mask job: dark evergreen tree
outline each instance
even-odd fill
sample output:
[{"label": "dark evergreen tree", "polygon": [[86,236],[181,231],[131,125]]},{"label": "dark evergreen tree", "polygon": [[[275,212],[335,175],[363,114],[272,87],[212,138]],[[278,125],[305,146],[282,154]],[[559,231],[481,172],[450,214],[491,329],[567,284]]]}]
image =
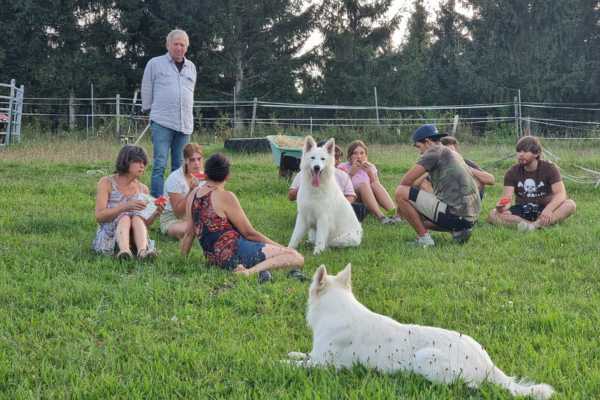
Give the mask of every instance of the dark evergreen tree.
[{"label": "dark evergreen tree", "polygon": [[464,16],[456,11],[456,0],[448,0],[441,4],[437,16],[436,23],[433,28],[433,43],[430,50],[427,67],[427,78],[431,84],[431,94],[434,104],[459,104],[467,102],[476,102],[466,96],[462,75],[465,68],[464,59],[467,42],[464,20]]},{"label": "dark evergreen tree", "polygon": [[423,0],[415,0],[415,9],[408,23],[408,32],[407,37],[400,50],[398,65],[393,77],[394,86],[396,89],[396,100],[397,104],[409,105],[418,105],[427,104],[431,101],[436,102],[434,98],[433,91],[434,86],[427,75],[426,69],[428,61],[430,57],[430,49],[432,37],[431,28],[430,24],[427,22],[428,14],[423,4]]},{"label": "dark evergreen tree", "polygon": [[386,63],[391,55],[391,37],[399,22],[399,16],[387,17],[392,0],[365,1],[355,0],[324,0],[318,12],[319,18],[319,28],[325,40],[316,52],[314,67],[320,72],[307,86],[312,90],[311,96],[320,103],[349,105],[360,104],[373,105],[373,87],[377,85],[381,88],[389,86],[388,74],[384,67],[392,68],[390,64]]}]

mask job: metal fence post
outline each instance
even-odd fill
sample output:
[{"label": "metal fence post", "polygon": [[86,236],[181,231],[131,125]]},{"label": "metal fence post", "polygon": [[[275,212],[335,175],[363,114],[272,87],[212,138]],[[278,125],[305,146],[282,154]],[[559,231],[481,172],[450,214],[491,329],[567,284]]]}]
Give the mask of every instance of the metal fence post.
[{"label": "metal fence post", "polygon": [[23,106],[24,96],[24,85],[21,85],[18,92],[17,96],[16,111],[16,116],[15,127],[14,131],[16,132],[17,142],[20,143],[21,141],[21,126]]},{"label": "metal fence post", "polygon": [[11,139],[13,127],[13,121],[14,115],[13,117],[14,98],[16,86],[16,82],[15,79],[11,79],[10,84],[10,92],[8,112],[8,121],[5,142],[5,144],[8,145],[11,143]]}]

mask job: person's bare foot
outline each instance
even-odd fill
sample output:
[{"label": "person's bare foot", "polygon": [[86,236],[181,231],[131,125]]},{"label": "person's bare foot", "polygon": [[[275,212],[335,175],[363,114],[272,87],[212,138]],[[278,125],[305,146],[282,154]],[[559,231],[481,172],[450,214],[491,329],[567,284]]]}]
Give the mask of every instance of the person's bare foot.
[{"label": "person's bare foot", "polygon": [[233,270],[234,273],[245,276],[249,276],[250,274],[248,270],[241,264],[237,264],[239,265]]}]

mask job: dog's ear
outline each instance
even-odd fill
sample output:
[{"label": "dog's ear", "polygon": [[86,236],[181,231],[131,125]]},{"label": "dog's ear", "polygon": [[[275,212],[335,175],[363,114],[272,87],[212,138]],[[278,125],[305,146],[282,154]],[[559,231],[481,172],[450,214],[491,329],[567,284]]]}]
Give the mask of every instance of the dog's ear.
[{"label": "dog's ear", "polygon": [[314,148],[315,146],[316,148],[316,143],[312,136],[311,137],[310,135],[305,138],[304,147],[304,152],[308,152]]},{"label": "dog's ear", "polygon": [[349,262],[344,269],[337,274],[336,279],[344,286],[350,289],[351,287],[351,265]]},{"label": "dog's ear", "polygon": [[325,265],[321,265],[316,271],[313,278],[313,282],[312,286],[314,286],[317,290],[317,291],[324,286],[326,282],[327,272]]},{"label": "dog's ear", "polygon": [[324,146],[327,152],[333,157],[334,157],[335,153],[335,140],[334,138],[330,138],[325,144]]}]

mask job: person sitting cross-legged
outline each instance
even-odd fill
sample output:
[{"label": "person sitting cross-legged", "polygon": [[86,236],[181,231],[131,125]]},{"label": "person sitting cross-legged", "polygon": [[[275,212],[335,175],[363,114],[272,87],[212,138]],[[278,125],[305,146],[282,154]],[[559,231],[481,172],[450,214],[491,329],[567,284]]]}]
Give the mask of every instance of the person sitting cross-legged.
[{"label": "person sitting cross-legged", "polygon": [[[531,136],[522,137],[517,143],[516,148],[518,163],[505,173],[503,195],[489,215],[488,222],[498,225],[516,225],[519,231],[529,231],[555,224],[566,219],[576,211],[576,205],[574,201],[568,198],[564,184],[559,170],[555,164],[541,159],[543,151],[541,144],[538,138]],[[513,195],[516,199],[516,204],[511,206]]]},{"label": "person sitting cross-legged", "polygon": [[185,221],[189,224],[180,243],[181,255],[188,255],[195,237],[197,238],[209,263],[242,275],[258,274],[260,283],[271,280],[270,270],[280,268],[291,268],[289,275],[300,280],[306,279],[300,270],[304,264],[304,257],[294,249],[278,244],[253,228],[234,193],[225,190],[225,184],[229,177],[230,167],[229,161],[224,155],[217,153],[208,158],[205,164],[206,184],[195,188],[187,198]]},{"label": "person sitting cross-legged", "polygon": [[[396,190],[396,202],[398,206],[398,213],[411,225],[418,235],[415,244],[425,247],[436,245],[434,241],[430,235],[428,229],[447,231],[452,232],[453,239],[459,243],[465,243],[470,237],[473,225],[477,221],[481,206],[481,202],[476,183],[460,154],[440,144],[440,138],[446,134],[439,134],[435,125],[423,125],[414,132],[412,138],[414,145],[422,155],[417,162],[404,176]],[[414,186],[415,181],[426,173],[429,174],[433,190],[431,193]]]}]

